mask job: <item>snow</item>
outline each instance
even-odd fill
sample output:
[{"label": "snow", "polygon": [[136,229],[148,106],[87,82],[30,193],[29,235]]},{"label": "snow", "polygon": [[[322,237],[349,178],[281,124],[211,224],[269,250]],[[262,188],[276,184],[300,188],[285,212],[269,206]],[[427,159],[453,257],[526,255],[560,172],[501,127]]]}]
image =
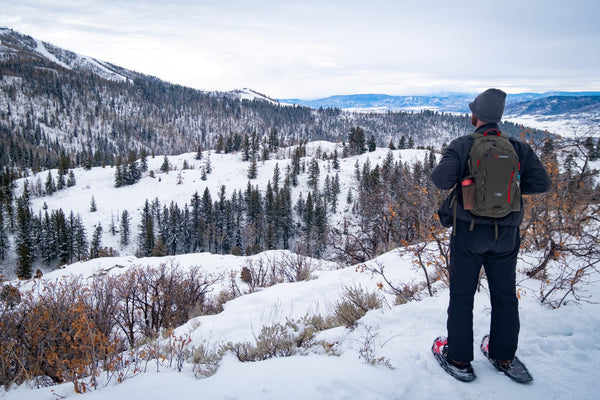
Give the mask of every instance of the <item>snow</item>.
[{"label": "snow", "polygon": [[[354,329],[339,327],[320,332],[317,339],[331,343],[336,355],[330,355],[318,346],[288,357],[243,363],[230,353],[224,356],[214,376],[197,378],[188,364],[180,373],[164,365],[130,377],[120,384],[111,382],[83,395],[75,393],[71,383],[37,389],[24,385],[0,394],[5,400],[98,399],[125,400],[142,398],[148,400],[203,398],[215,400],[268,399],[492,399],[525,398],[532,400],[593,398],[600,390],[597,368],[600,357],[600,305],[596,303],[600,293],[597,275],[587,288],[592,302],[568,303],[555,311],[539,303],[539,281],[527,279],[522,271],[529,265],[518,264],[521,328],[518,356],[528,367],[535,380],[524,386],[511,381],[493,368],[477,348],[482,336],[488,332],[490,317],[489,297],[485,287],[476,294],[474,311],[475,355],[473,365],[478,377],[473,383],[458,382],[439,367],[430,350],[434,338],[445,333],[448,290],[438,283],[433,298],[423,292],[421,300],[395,306],[394,297],[379,291],[384,298],[383,308],[366,313]],[[293,283],[283,283],[251,293],[246,284],[239,280],[239,272],[250,261],[274,262],[295,255],[288,251],[270,251],[248,257],[202,253],[154,258],[133,257],[134,247],[119,249],[118,236],[113,237],[108,231],[111,218],[117,218],[125,208],[132,217],[132,234],[136,229],[144,200],[158,198],[164,206],[175,200],[182,207],[196,190],[200,194],[208,187],[214,200],[221,184],[227,185],[227,197],[235,190],[246,188],[248,163],[240,162],[241,154],[209,154],[214,171],[205,182],[200,179],[200,170],[208,155],[205,151],[203,160],[194,160],[194,153],[168,157],[176,169],[167,174],[158,172],[164,156],[148,157],[149,168],[156,172],[155,178],[146,176],[134,186],[114,188],[114,168],[75,169],[77,185],[49,196],[32,198],[32,207],[37,213],[46,202],[50,210],[59,208],[81,214],[90,235],[94,224],[103,223],[103,244],[120,250],[121,256],[79,262],[44,274],[42,281],[98,274],[125,274],[130,268],[169,264],[184,268],[198,267],[207,274],[230,276],[232,270],[244,295],[226,303],[220,314],[196,317],[175,330],[175,335],[190,335],[192,346],[217,347],[228,342],[253,342],[263,326],[269,326],[309,315],[329,315],[348,287],[358,287],[377,293],[379,279],[357,265],[343,266],[324,260],[310,260],[312,280]],[[367,266],[384,265],[389,280],[411,284],[425,281],[422,272],[413,266],[411,255],[392,251],[368,262]],[[341,196],[353,185],[354,162],[370,160],[372,167],[383,161],[389,149],[378,149],[372,153],[340,160]],[[250,183],[264,189],[277,162],[283,177],[288,150],[282,150],[278,157],[259,164],[259,177]],[[341,151],[338,143],[315,142],[308,145],[308,158],[323,152]],[[394,157],[406,162],[425,159],[426,151],[395,150]],[[370,364],[360,354],[366,347],[385,362]],[[300,187],[294,189],[293,200],[306,191],[305,175],[300,175]],[[320,160],[321,185],[327,174],[327,161]],[[88,211],[92,195],[98,207],[96,214]],[[47,171],[28,180],[45,182]],[[192,169],[180,171],[185,159]],[[337,217],[341,218],[345,212],[341,204]],[[177,185],[179,171],[184,181]],[[33,282],[17,283],[27,287]]]},{"label": "snow", "polygon": [[[600,353],[600,305],[591,303],[571,304],[552,310],[540,305],[536,297],[535,280],[522,283],[520,310],[522,324],[518,356],[526,363],[535,380],[529,385],[520,385],[498,373],[477,349],[473,365],[478,376],[475,382],[466,384],[455,380],[440,368],[430,352],[432,340],[444,332],[448,290],[440,288],[434,296],[402,305],[392,305],[391,298],[382,309],[366,313],[354,330],[337,328],[321,333],[321,337],[338,343],[338,356],[330,356],[318,351],[258,362],[243,363],[231,354],[224,356],[215,375],[199,379],[188,369],[178,373],[163,366],[158,373],[152,368],[117,385],[109,385],[83,395],[74,394],[72,384],[32,390],[24,385],[3,395],[6,400],[28,400],[64,398],[121,400],[142,397],[146,400],[181,399],[198,397],[214,399],[350,399],[503,399],[507,398],[550,399],[584,399],[593,397],[600,389],[596,370]],[[251,341],[261,327],[309,313],[325,313],[347,285],[359,285],[374,291],[377,281],[370,274],[359,272],[355,265],[337,270],[333,264],[321,262],[313,280],[303,282],[282,284],[239,297],[227,303],[222,314],[198,317],[177,329],[176,334],[190,333],[193,339],[192,345],[224,343],[228,341]],[[166,259],[122,257],[93,260],[47,274],[42,279],[54,279],[63,274],[87,274],[119,264],[126,268],[110,270],[120,274],[130,265],[159,264]],[[245,261],[244,257],[222,256],[201,253],[167,258],[183,267],[192,265],[209,266],[214,270],[238,270]],[[411,265],[410,258],[391,251],[372,261],[386,264],[392,279],[423,279]],[[476,297],[474,314],[475,346],[488,329],[490,313],[488,295],[484,289]],[[387,359],[392,367],[366,364],[359,354],[368,338],[372,338],[375,355]],[[253,257],[276,257],[284,255],[283,251],[273,251]],[[594,297],[600,294],[598,287],[591,287]]]},{"label": "snow", "polygon": [[[235,96],[241,100],[249,100],[247,101],[259,100],[268,102],[272,104],[281,104],[277,101],[263,94],[248,88],[244,88],[242,89],[237,89],[230,92],[234,96]],[[282,105],[286,105],[285,103],[281,103]]]},{"label": "snow", "polygon": [[549,132],[565,138],[578,138],[591,136],[596,137],[600,136],[600,129],[598,125],[597,117],[591,114],[587,115],[580,114],[571,116],[564,115],[547,117],[543,117],[530,115],[510,116],[505,117],[506,121]]},{"label": "snow", "polygon": [[42,41],[38,39],[34,39],[36,42],[37,48],[34,50],[44,57],[57,64],[65,68],[70,69],[72,68],[60,60],[53,54],[48,51]]},{"label": "snow", "polygon": [[74,53],[71,53],[75,56],[67,63],[64,62],[48,50],[45,43],[38,39],[34,39],[36,42],[36,46],[35,51],[39,53],[43,57],[67,69],[79,68],[83,70],[89,69],[104,78],[116,81],[125,81],[126,77],[112,71],[94,59],[90,57]]},{"label": "snow", "polygon": [[[249,163],[241,161],[241,153],[220,154],[206,150],[201,160],[195,160],[196,153],[187,153],[167,156],[172,169],[167,173],[160,172],[165,155],[147,156],[148,169],[155,173],[154,179],[147,172],[137,184],[114,188],[115,168],[110,166],[89,169],[77,168],[73,169],[77,183],[75,186],[58,191],[51,196],[32,196],[31,206],[36,215],[46,205],[49,211],[61,208],[67,217],[72,210],[75,215],[79,214],[86,225],[86,231],[89,237],[98,223],[103,227],[102,244],[117,250],[120,246],[118,234],[114,236],[108,232],[112,222],[118,227],[122,211],[127,210],[131,219],[131,232],[136,233],[145,200],[151,202],[157,197],[161,204],[168,206],[174,201],[181,208],[190,203],[192,195],[196,192],[201,196],[207,187],[213,201],[217,200],[222,185],[226,186],[226,198],[230,199],[233,191],[245,191],[249,181],[252,186],[264,191],[268,182],[272,182],[274,168],[278,165],[282,184],[286,168],[290,163],[292,148],[281,149],[269,160],[258,163],[258,178],[248,181],[247,174]],[[357,159],[361,165],[369,158],[372,167],[383,162],[388,152],[387,148],[379,148],[374,152],[368,152],[356,157],[341,158],[342,144],[316,140],[306,145],[307,156],[301,159],[307,163],[311,158],[326,153],[332,156],[334,149],[338,150],[340,165],[340,203],[337,219],[343,218],[346,204],[344,198],[349,189],[354,188],[354,165]],[[393,150],[394,159],[410,164],[417,160],[422,162],[426,156],[426,150]],[[48,170],[17,181],[17,197],[22,190],[24,179],[28,180],[30,190],[37,185],[43,188],[48,175]],[[293,189],[292,198],[294,205],[300,195],[305,198],[309,191],[306,176],[300,175],[299,186]],[[321,188],[328,173],[332,179],[336,171],[329,167],[330,161],[319,160]],[[213,171],[205,181],[201,179],[202,171],[209,159]],[[127,249],[123,249],[122,253],[135,254],[134,243]],[[90,204],[93,196],[98,212],[90,212]],[[55,181],[58,177],[58,170],[50,170]],[[183,170],[184,161],[188,163],[189,169]]]}]

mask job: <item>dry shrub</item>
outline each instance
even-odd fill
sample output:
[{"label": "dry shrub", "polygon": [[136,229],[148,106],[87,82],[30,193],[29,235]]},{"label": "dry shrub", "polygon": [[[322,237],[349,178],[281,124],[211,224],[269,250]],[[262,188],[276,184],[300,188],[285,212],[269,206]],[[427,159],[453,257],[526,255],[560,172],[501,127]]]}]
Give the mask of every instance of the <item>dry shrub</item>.
[{"label": "dry shrub", "polygon": [[250,292],[254,292],[259,288],[269,287],[279,283],[309,280],[313,270],[311,259],[301,255],[284,253],[280,258],[275,259],[262,259],[257,260],[248,259],[240,274],[241,280],[249,285]]},{"label": "dry shrub", "polygon": [[349,328],[355,327],[357,321],[361,318],[370,310],[377,309],[382,306],[382,298],[376,293],[370,293],[362,288],[360,285],[355,287],[345,287],[345,292],[342,299],[337,301],[334,305],[333,315],[339,323]]},{"label": "dry shrub", "polygon": [[[333,318],[324,318],[319,315],[307,315],[297,320],[288,320],[284,323],[279,323],[262,327],[259,335],[255,337],[255,343],[244,342],[235,344],[230,342],[220,348],[220,352],[221,356],[227,352],[232,352],[240,361],[245,362],[260,361],[275,357],[284,357],[291,356],[303,349],[308,349],[318,344],[315,339],[317,333],[335,326],[337,321]],[[325,348],[325,344],[321,343],[322,347]]]},{"label": "dry shrub", "polygon": [[118,345],[117,341],[103,333],[94,322],[91,311],[83,299],[86,295],[86,291],[79,281],[75,280],[66,285],[64,282],[48,283],[40,293],[24,293],[21,304],[6,314],[1,322],[2,339],[0,343],[0,362],[2,372],[0,381],[5,387],[9,387],[14,383],[21,383],[34,377],[45,376],[55,383],[70,381],[74,383],[76,391],[83,392],[96,385],[95,378],[98,374],[104,362],[114,355]]}]

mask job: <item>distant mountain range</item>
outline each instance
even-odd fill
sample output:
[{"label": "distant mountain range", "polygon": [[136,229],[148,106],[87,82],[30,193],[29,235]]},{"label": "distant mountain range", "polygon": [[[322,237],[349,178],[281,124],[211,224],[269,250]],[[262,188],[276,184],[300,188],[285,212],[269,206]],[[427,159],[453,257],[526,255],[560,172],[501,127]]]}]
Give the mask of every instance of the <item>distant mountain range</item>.
[{"label": "distant mountain range", "polygon": [[[319,140],[341,142],[346,140],[352,128],[360,127],[368,138],[373,137],[380,147],[412,137],[414,145],[439,147],[456,137],[472,131],[467,106],[475,95],[470,93],[451,93],[434,96],[392,96],[380,94],[340,96],[306,102],[301,100],[277,100],[250,89],[221,92],[203,91],[165,82],[159,79],[70,51],[6,28],[0,28],[0,164],[39,169],[56,166],[60,153],[68,154],[77,165],[85,163],[96,165],[112,164],[120,157],[143,150],[150,154],[179,154],[203,148],[211,148],[220,140],[240,141],[246,135],[258,134],[258,140],[275,133],[281,142],[290,143]],[[520,135],[524,126],[532,128],[531,136],[545,136],[545,129],[555,134],[559,129],[536,124],[538,116],[569,120],[578,125],[600,120],[600,92],[590,93],[561,93],[556,100],[556,93],[511,95],[507,110],[521,118],[507,121],[501,128],[509,135]],[[392,110],[398,112],[388,113],[381,110]]]},{"label": "distant mountain range", "polygon": [[[384,110],[399,111],[428,109],[445,112],[470,113],[468,105],[478,93],[449,93],[440,95],[404,96],[395,96],[383,94],[367,94],[339,95],[313,100],[291,99],[280,99],[279,102],[301,105],[316,109],[321,108],[334,108],[360,110]],[[533,115],[546,114],[560,114],[570,112],[596,112],[600,110],[600,92],[549,92],[545,93],[529,93],[511,94],[507,95],[506,113],[512,115],[529,114]]]},{"label": "distant mountain range", "polygon": [[[511,94],[507,96],[506,107],[503,119],[539,129],[554,132],[561,132],[562,136],[579,135],[587,135],[600,136],[600,92],[591,91],[587,92],[559,92]],[[468,105],[478,93],[447,93],[437,95],[423,96],[394,96],[382,94],[370,94],[340,95],[314,100],[288,99],[279,99],[281,103],[297,104],[315,109],[330,108],[367,112],[434,110],[440,112],[444,112],[466,114],[470,113]]]}]

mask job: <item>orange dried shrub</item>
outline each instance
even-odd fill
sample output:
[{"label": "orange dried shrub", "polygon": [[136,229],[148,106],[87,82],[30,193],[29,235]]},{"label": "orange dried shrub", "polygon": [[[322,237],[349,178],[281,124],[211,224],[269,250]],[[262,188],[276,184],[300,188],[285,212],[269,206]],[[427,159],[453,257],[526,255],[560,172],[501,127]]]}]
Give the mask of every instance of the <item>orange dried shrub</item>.
[{"label": "orange dried shrub", "polygon": [[117,347],[115,341],[99,330],[90,317],[91,311],[81,299],[85,292],[75,280],[69,282],[49,283],[38,293],[27,293],[23,295],[21,305],[11,311],[8,321],[3,321],[3,328],[7,327],[6,322],[10,321],[12,329],[2,329],[3,340],[0,346],[0,363],[3,367],[2,385],[8,386],[42,376],[50,378],[54,383],[73,382],[77,391],[82,392],[88,387],[95,386],[95,379],[106,359],[113,355]]}]

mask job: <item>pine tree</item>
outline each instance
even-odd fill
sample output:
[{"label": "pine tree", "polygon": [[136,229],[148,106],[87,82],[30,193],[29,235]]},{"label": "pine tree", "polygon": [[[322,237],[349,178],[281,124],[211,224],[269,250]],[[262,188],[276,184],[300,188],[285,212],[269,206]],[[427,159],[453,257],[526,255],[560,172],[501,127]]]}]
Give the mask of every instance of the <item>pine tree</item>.
[{"label": "pine tree", "polygon": [[309,166],[309,170],[308,185],[312,188],[313,192],[318,193],[318,187],[320,172],[318,161],[316,158],[312,158]]},{"label": "pine tree", "polygon": [[47,195],[52,195],[55,191],[56,193],[56,188],[54,180],[52,176],[51,171],[48,171],[48,173],[45,185],[45,190]]},{"label": "pine tree", "polygon": [[57,257],[60,264],[65,264],[69,262],[70,258],[70,254],[69,250],[70,244],[70,233],[68,228],[66,219],[63,211],[60,209],[53,212],[53,223],[55,231],[57,250]]},{"label": "pine tree", "polygon": [[202,145],[198,145],[195,158],[197,160],[201,160],[203,156],[203,150]]},{"label": "pine tree", "polygon": [[96,212],[97,210],[97,206],[93,194],[90,203],[90,212]]},{"label": "pine tree", "polygon": [[246,133],[243,138],[242,149],[242,161],[249,161],[250,159],[250,150],[251,152],[250,146],[250,142],[248,134]]},{"label": "pine tree", "polygon": [[365,146],[365,138],[363,129],[359,127],[356,127],[351,129],[349,136],[348,144],[350,148],[351,154],[362,154],[366,151]]},{"label": "pine tree", "polygon": [[338,152],[336,148],[334,151],[332,163],[332,167],[336,170],[339,171],[340,169],[340,165],[338,157]]},{"label": "pine tree", "polygon": [[374,152],[376,149],[376,141],[374,136],[372,134],[371,136],[368,143],[368,151],[370,152]]},{"label": "pine tree", "polygon": [[129,244],[130,230],[130,219],[131,219],[127,210],[123,210],[121,217],[120,226],[120,243],[122,246],[126,246]]},{"label": "pine tree", "polygon": [[279,143],[278,132],[276,128],[272,128],[269,135],[268,147],[270,152],[276,152],[279,146]]},{"label": "pine tree", "polygon": [[114,184],[117,188],[122,186],[125,184],[125,180],[123,174],[121,163],[121,158],[117,156],[116,160],[115,169],[115,182]]},{"label": "pine tree", "polygon": [[139,227],[139,241],[140,251],[142,255],[147,256],[151,254],[155,244],[154,229],[154,220],[150,209],[150,205],[147,199],[142,211],[141,221]]},{"label": "pine tree", "polygon": [[88,243],[85,228],[81,219],[80,215],[70,219],[72,220],[71,224],[73,232],[73,252],[72,256],[75,257],[76,256],[78,261],[85,259],[88,255]]},{"label": "pine tree", "polygon": [[165,173],[168,173],[170,169],[168,157],[165,154],[164,158],[163,163],[160,168],[161,171]]},{"label": "pine tree", "polygon": [[256,158],[253,157],[251,161],[250,165],[248,169],[247,178],[252,180],[257,178],[258,172],[258,170]]},{"label": "pine tree", "polygon": [[4,260],[6,256],[7,251],[9,250],[10,244],[6,230],[4,219],[4,206],[0,201],[0,260]]},{"label": "pine tree", "polygon": [[211,174],[212,172],[211,153],[210,149],[207,153],[205,163],[204,168],[207,174]]},{"label": "pine tree", "polygon": [[146,149],[142,149],[140,153],[140,170],[142,173],[147,171],[148,170],[147,157],[147,153]]},{"label": "pine tree", "polygon": [[101,241],[102,237],[102,233],[103,229],[100,222],[96,227],[92,236],[92,239],[90,243],[90,252],[89,250],[90,258],[92,259],[100,257],[101,253],[102,245]]},{"label": "pine tree", "polygon": [[33,257],[34,249],[31,229],[32,225],[32,218],[27,197],[21,197],[17,203],[17,224],[18,228],[16,241],[17,257],[17,267],[16,276],[22,279],[27,279],[31,278],[32,273]]},{"label": "pine tree", "polygon": [[127,169],[128,175],[127,173],[129,179],[128,184],[133,184],[137,182],[141,179],[141,172],[137,160],[137,155],[135,151],[130,151],[128,157],[128,164]]},{"label": "pine tree", "polygon": [[273,190],[274,192],[278,192],[279,190],[280,174],[280,170],[277,162],[274,168],[273,179],[272,177],[273,183]]},{"label": "pine tree", "polygon": [[403,135],[399,141],[398,148],[399,149],[406,149],[406,137]]},{"label": "pine tree", "polygon": [[69,176],[67,182],[67,187],[72,187],[76,185],[76,179],[73,171],[71,169],[69,172]]}]

